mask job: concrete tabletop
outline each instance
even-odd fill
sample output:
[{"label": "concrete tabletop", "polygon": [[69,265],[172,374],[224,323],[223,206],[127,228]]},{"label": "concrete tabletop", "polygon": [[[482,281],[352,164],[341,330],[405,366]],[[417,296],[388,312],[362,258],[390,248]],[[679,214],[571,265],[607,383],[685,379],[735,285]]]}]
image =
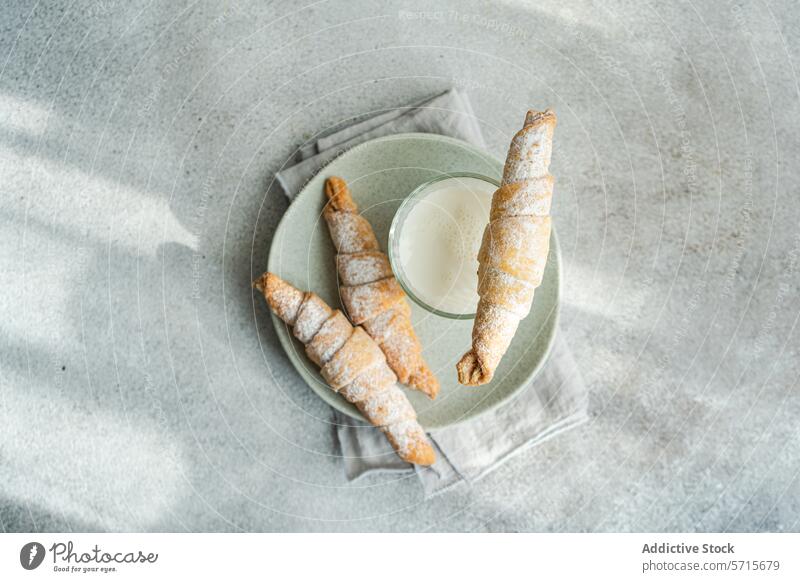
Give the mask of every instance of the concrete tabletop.
[{"label": "concrete tabletop", "polygon": [[[800,530],[799,333],[800,297],[800,140],[800,10],[789,0],[770,2],[475,2],[369,1],[12,3],[0,13],[0,273],[0,527],[6,531],[110,530],[137,531],[531,531]],[[293,370],[249,281],[265,267],[270,239],[287,204],[273,184],[273,175],[308,139],[354,116],[412,102],[454,86],[468,92],[491,152],[501,158],[527,107],[556,109],[560,118],[551,172],[557,177],[554,214],[564,253],[563,331],[591,390],[590,422],[513,459],[480,481],[426,501],[416,478],[375,477],[350,485],[345,479],[328,410]]]}]

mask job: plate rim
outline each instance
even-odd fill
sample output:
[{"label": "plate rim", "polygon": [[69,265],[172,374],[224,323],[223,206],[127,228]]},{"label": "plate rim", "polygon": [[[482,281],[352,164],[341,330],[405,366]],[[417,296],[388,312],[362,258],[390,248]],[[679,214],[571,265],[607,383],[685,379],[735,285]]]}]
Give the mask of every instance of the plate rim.
[{"label": "plate rim", "polygon": [[[423,426],[427,431],[445,429],[482,416],[513,400],[528,388],[549,359],[557,336],[561,314],[563,266],[560,245],[554,224],[551,228],[551,251],[555,251],[555,258],[557,266],[555,306],[548,319],[553,319],[552,329],[540,360],[515,388],[487,407],[477,412],[468,412],[452,422]],[[275,257],[276,249],[275,241],[279,239],[282,232],[297,207],[294,203],[309,190],[309,185],[333,163],[356,154],[360,150],[380,142],[415,139],[450,142],[454,145],[468,149],[482,156],[491,158],[502,166],[501,162],[490,153],[466,141],[448,136],[436,134],[415,132],[405,132],[371,139],[356,145],[331,159],[311,177],[290,201],[273,234],[268,254],[267,270],[271,272],[277,261]],[[323,397],[316,386],[320,382],[308,373],[304,366],[298,364],[292,356],[294,339],[288,325],[269,310],[272,322],[282,348],[293,367],[312,391],[326,403],[336,410],[355,420],[367,422],[363,415],[352,407],[345,406],[345,400],[325,386],[326,390],[337,397],[329,399]]]}]

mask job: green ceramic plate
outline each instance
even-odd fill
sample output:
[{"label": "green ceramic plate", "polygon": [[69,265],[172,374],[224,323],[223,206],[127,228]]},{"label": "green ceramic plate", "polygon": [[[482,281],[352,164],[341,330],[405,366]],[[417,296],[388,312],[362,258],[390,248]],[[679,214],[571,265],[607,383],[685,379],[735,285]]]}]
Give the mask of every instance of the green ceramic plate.
[{"label": "green ceramic plate", "polygon": [[[500,179],[503,164],[485,152],[459,140],[431,134],[400,134],[363,143],[334,160],[307,184],[290,206],[276,231],[270,251],[268,269],[298,287],[316,292],[333,307],[340,308],[333,248],[326,225],[321,215],[324,200],[323,185],[327,177],[337,175],[347,180],[360,209],[372,225],[385,252],[390,223],[401,201],[420,184],[447,172],[470,172]],[[472,320],[451,320],[430,314],[412,302],[413,324],[423,345],[425,358],[440,379],[442,391],[434,402],[416,391],[406,391],[418,414],[419,421],[428,430],[446,427],[483,413],[506,401],[528,385],[544,363],[553,342],[557,324],[560,292],[560,249],[554,233],[550,253],[542,285],[537,289],[531,313],[520,325],[513,341],[491,383],[480,387],[466,387],[458,385],[455,364],[470,347]],[[363,419],[355,407],[329,389],[316,368],[285,324],[273,315],[273,321],[280,341],[296,369],[313,390],[331,406],[356,419]]]}]

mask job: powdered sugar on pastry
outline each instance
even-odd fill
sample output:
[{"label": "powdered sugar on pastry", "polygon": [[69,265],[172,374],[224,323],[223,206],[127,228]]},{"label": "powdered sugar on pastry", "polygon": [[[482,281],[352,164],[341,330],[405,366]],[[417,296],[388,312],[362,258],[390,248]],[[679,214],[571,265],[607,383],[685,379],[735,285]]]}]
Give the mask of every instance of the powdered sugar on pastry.
[{"label": "powdered sugar on pastry", "polygon": [[337,256],[337,266],[341,284],[347,286],[357,286],[393,276],[390,264],[385,254],[373,251],[363,252]]},{"label": "powdered sugar on pastry", "polygon": [[410,420],[385,427],[383,429],[387,437],[394,447],[399,453],[402,458],[403,455],[414,456],[418,456],[425,453],[419,451],[419,444],[424,436],[424,432],[420,426],[414,421]]},{"label": "powdered sugar on pastry", "polygon": [[324,365],[321,371],[322,375],[332,388],[336,391],[349,384],[365,370],[376,362],[385,360],[385,357],[377,345],[362,328],[356,327],[346,341]]},{"label": "powdered sugar on pastry", "polygon": [[[280,287],[275,289],[272,295],[272,301],[271,306],[276,315],[289,325],[294,325],[296,317],[304,297],[304,293],[292,287]],[[269,274],[264,274],[261,278],[257,279],[253,284],[255,288],[265,294],[268,286]]]},{"label": "powdered sugar on pastry", "polygon": [[472,349],[464,355],[457,365],[459,382],[466,385],[480,385],[489,382],[508,347],[521,319],[528,315],[534,296],[534,290],[541,283],[549,251],[551,224],[549,215],[552,195],[553,179],[548,173],[552,150],[552,139],[556,121],[555,113],[548,110],[543,112],[528,111],[523,128],[513,138],[509,148],[500,189],[493,194],[490,222],[485,229],[479,256],[479,304],[472,332]]},{"label": "powdered sugar on pastry", "polygon": [[368,222],[360,215],[348,212],[338,212],[329,219],[326,215],[330,227],[331,222],[335,225],[331,230],[335,248],[342,253],[355,253],[365,251],[378,251],[379,247],[373,231]]},{"label": "powdered sugar on pastry", "polygon": [[348,315],[355,325],[362,325],[385,353],[389,367],[395,372],[400,381],[434,398],[439,391],[439,383],[422,356],[421,346],[411,324],[410,313],[403,290],[394,277],[387,258],[379,249],[376,237],[369,223],[361,216],[346,184],[341,178],[331,177],[326,181],[325,192],[329,201],[323,213],[336,249],[341,298]]},{"label": "powdered sugar on pastry", "polygon": [[330,308],[319,297],[314,294],[307,294],[306,299],[299,310],[294,325],[294,334],[296,338],[304,344],[309,342],[314,337],[331,314]]},{"label": "powdered sugar on pastry", "polygon": [[[396,376],[388,367],[385,356],[371,337],[361,327],[354,328],[340,311],[334,311],[315,294],[302,292],[273,274],[267,273],[253,284],[263,293],[272,310],[288,324],[297,323],[305,328],[299,333],[295,329],[295,336],[304,338],[307,353],[313,362],[321,366],[323,376],[333,389],[339,392],[358,407],[371,423],[381,428],[401,458],[410,463],[429,465],[435,461],[435,453],[424,431],[417,421],[415,412],[404,393],[396,383]],[[329,315],[314,334],[310,332],[325,313]]]},{"label": "powdered sugar on pastry", "polygon": [[416,415],[408,400],[402,392],[386,390],[381,392],[377,392],[368,396],[363,401],[362,409],[365,415],[371,419],[376,426],[391,426],[401,422],[415,419]]},{"label": "powdered sugar on pastry", "polygon": [[306,343],[306,350],[307,354],[311,360],[321,367],[325,365],[342,346],[352,333],[352,327],[346,317],[341,312],[337,310],[328,318],[311,340]]},{"label": "powdered sugar on pastry", "polygon": [[352,403],[364,401],[368,396],[395,386],[397,379],[394,374],[382,360],[367,368],[356,378],[349,384],[341,389],[339,393]]},{"label": "powdered sugar on pastry", "polygon": [[355,286],[343,286],[340,290],[343,302],[347,309],[348,315],[355,325],[359,325],[378,316],[385,311],[392,309],[394,305],[404,300],[405,294],[397,281],[392,277]]}]

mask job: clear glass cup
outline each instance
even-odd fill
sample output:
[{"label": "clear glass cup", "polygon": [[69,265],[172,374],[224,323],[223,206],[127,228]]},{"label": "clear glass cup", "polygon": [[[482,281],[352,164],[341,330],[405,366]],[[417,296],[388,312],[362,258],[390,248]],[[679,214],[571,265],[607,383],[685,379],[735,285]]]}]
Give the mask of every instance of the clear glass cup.
[{"label": "clear glass cup", "polygon": [[397,280],[408,296],[420,306],[431,313],[445,318],[463,320],[474,319],[475,315],[474,309],[471,313],[453,313],[438,308],[423,300],[415,289],[403,267],[400,256],[402,232],[407,219],[412,210],[431,193],[435,190],[434,186],[438,183],[448,179],[469,178],[485,182],[491,186],[492,191],[499,187],[498,180],[479,174],[464,172],[443,174],[421,184],[410,193],[401,204],[392,221],[389,232],[388,241],[388,254],[391,267]]}]

